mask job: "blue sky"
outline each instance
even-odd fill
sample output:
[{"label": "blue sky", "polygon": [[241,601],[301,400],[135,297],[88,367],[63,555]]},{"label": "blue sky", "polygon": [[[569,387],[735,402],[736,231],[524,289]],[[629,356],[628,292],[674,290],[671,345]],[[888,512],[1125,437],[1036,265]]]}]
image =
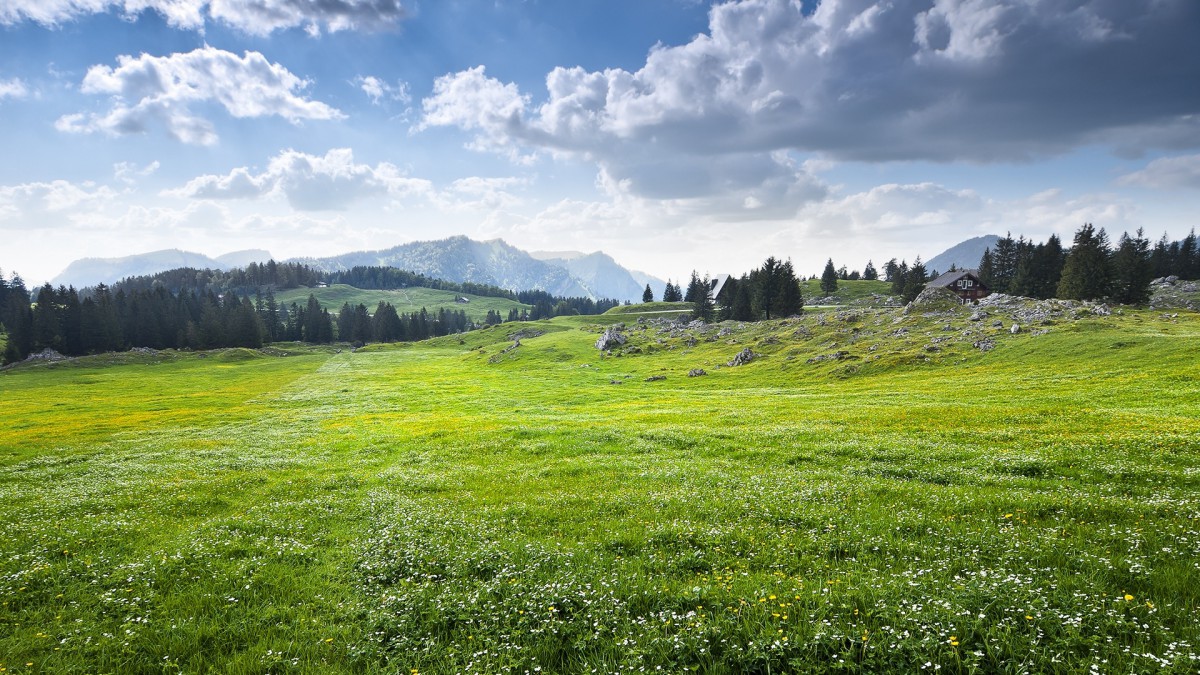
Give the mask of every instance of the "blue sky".
[{"label": "blue sky", "polygon": [[278,258],[332,254],[462,234],[538,250],[603,250],[627,266],[677,280],[692,271],[742,273],[771,255],[791,258],[802,273],[817,273],[828,256],[854,270],[870,259],[929,257],[966,237],[1007,231],[1040,240],[1054,232],[1067,239],[1081,223],[1179,238],[1197,223],[1200,204],[1200,6],[1193,0],[825,0],[821,2],[644,0],[639,2],[330,0],[0,0],[0,269],[40,283],[75,259],[179,248],[215,255],[245,248],[266,248]]}]

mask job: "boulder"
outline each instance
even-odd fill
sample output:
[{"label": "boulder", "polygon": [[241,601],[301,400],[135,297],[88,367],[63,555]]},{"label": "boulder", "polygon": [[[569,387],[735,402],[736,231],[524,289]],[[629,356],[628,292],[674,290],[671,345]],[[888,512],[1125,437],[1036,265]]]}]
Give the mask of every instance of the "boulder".
[{"label": "boulder", "polygon": [[654,375],[656,376],[651,376],[645,379],[646,382],[652,382],[663,381],[667,379],[665,375]]},{"label": "boulder", "polygon": [[753,352],[750,348],[743,348],[733,359],[727,363],[728,366],[733,367],[745,365],[753,361],[758,355]]},{"label": "boulder", "polygon": [[696,377],[708,375],[706,371],[702,369],[693,369],[688,372],[688,377]]},{"label": "boulder", "polygon": [[625,344],[627,340],[626,336],[615,326],[606,329],[594,346],[601,351],[605,351]]}]

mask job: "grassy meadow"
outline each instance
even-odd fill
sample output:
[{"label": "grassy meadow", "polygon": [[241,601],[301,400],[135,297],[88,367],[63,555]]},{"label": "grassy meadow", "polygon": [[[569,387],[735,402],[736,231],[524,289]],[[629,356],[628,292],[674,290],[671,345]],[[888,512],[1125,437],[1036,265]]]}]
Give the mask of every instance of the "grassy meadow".
[{"label": "grassy meadow", "polygon": [[[377,290],[363,289],[341,284],[336,284],[323,288],[299,288],[282,291],[275,297],[280,305],[296,304],[303,307],[310,294],[315,296],[322,306],[335,314],[346,302],[353,306],[364,304],[372,314],[380,302],[391,303],[400,314],[418,312],[423,308],[432,313],[436,313],[440,309],[466,312],[469,318],[481,322],[490,310],[498,311],[505,318],[513,307],[519,311],[533,307],[503,298],[487,297],[419,287],[391,290]],[[456,303],[458,296],[470,299],[469,303]]]},{"label": "grassy meadow", "polygon": [[[958,673],[1197,672],[1200,659],[1200,315],[1125,309],[1108,316],[1060,304],[1033,323],[1020,307],[907,314],[881,308],[806,313],[801,319],[699,327],[622,313],[502,326],[416,344],[324,349],[106,355],[0,371],[0,673],[629,673],[945,672]],[[626,345],[606,354],[594,348],[601,326],[625,321]],[[748,365],[726,365],[745,347],[757,355]]]}]

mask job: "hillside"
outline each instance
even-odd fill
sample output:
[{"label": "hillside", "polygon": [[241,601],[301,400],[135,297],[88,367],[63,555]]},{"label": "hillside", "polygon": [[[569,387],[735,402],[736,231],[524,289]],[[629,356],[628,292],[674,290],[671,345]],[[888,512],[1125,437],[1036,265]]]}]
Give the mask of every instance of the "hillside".
[{"label": "hillside", "polygon": [[[332,313],[336,313],[345,302],[354,306],[362,303],[372,313],[380,302],[391,303],[399,313],[419,312],[423,308],[430,312],[436,312],[440,309],[465,311],[468,317],[478,322],[483,320],[489,310],[494,310],[506,317],[511,309],[530,309],[530,306],[503,298],[486,297],[418,287],[394,290],[376,290],[360,289],[345,285],[336,284],[325,288],[297,288],[279,292],[275,295],[278,303],[304,305],[310,294],[315,296],[320,303]],[[455,302],[458,297],[466,297],[470,303]]]},{"label": "hillside", "polygon": [[932,271],[944,272],[949,271],[952,265],[959,269],[972,269],[977,268],[985,250],[989,248],[994,248],[1001,237],[995,235],[984,235],[963,241],[932,257],[924,263],[927,270]]},{"label": "hillside", "polygon": [[[784,321],[706,325],[613,314],[498,326],[410,345],[372,345],[356,352],[298,346],[255,351],[129,353],[25,365],[0,373],[7,404],[0,408],[0,596],[0,651],[5,665],[35,663],[42,672],[254,671],[393,672],[822,672],[828,663],[851,672],[1087,672],[1191,672],[1199,662],[1200,510],[1200,314],[997,297],[982,305],[816,311]],[[603,353],[594,346],[605,327],[619,327],[626,342]]]}]

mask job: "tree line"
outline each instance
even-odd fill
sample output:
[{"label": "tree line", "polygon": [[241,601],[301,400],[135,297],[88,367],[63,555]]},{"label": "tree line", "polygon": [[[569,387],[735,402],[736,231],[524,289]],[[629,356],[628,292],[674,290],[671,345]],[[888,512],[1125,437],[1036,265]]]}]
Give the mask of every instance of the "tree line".
[{"label": "tree line", "polygon": [[270,342],[293,341],[323,344],[338,339],[351,342],[416,341],[475,328],[464,311],[446,310],[400,313],[389,303],[380,303],[372,316],[363,305],[345,305],[335,318],[311,293],[304,305],[276,303],[272,289],[254,296],[191,290],[171,294],[164,285],[128,292],[99,285],[84,296],[73,288],[42,285],[34,298],[16,274],[9,282],[0,277],[0,321],[6,332],[3,362],[10,363],[46,349],[73,356],[138,348],[209,349],[229,347],[258,348]]}]

